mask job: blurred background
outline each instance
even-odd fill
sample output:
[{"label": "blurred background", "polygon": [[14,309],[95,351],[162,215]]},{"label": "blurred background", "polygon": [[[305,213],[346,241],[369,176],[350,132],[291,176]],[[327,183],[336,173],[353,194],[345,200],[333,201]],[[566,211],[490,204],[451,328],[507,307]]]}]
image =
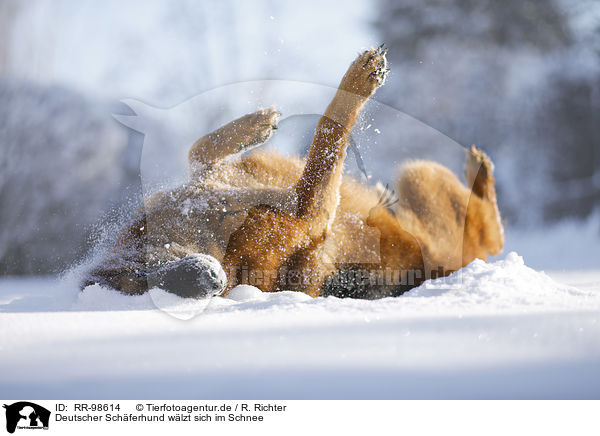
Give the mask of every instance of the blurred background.
[{"label": "blurred background", "polygon": [[[392,71],[385,87],[378,91],[375,100],[388,109],[361,127],[385,135],[360,146],[364,156],[372,149],[378,159],[368,162],[367,171],[383,179],[393,177],[386,155],[399,160],[398,143],[426,148],[432,136],[399,127],[397,113],[440,134],[451,142],[465,146],[476,144],[488,152],[495,162],[500,206],[506,224],[507,250],[517,250],[531,267],[554,269],[600,268],[600,3],[592,0],[374,0],[338,2],[220,1],[150,1],[0,0],[0,275],[55,274],[87,255],[107,222],[116,222],[121,211],[131,210],[141,197],[140,162],[145,135],[118,122],[112,114],[135,114],[122,100],[132,98],[157,108],[172,108],[194,95],[241,82],[275,79],[334,88],[359,49],[386,42]],[[203,133],[216,122],[215,114],[238,116],[234,100],[209,99],[190,121]],[[173,127],[157,118],[151,123],[154,140],[172,148]],[[441,145],[430,148],[430,156],[452,154]],[[311,141],[309,134],[299,137],[299,152]]]}]

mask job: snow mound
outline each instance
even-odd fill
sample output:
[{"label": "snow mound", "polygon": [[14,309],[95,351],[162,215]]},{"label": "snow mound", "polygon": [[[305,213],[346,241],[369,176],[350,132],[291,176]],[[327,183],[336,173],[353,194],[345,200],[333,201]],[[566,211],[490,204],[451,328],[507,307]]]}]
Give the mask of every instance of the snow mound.
[{"label": "snow mound", "polygon": [[452,308],[456,309],[474,307],[484,310],[503,311],[526,311],[538,309],[544,310],[587,309],[599,308],[600,298],[597,292],[580,290],[576,288],[558,283],[543,272],[536,271],[526,266],[521,256],[511,251],[503,260],[491,263],[477,259],[465,267],[447,277],[429,281],[407,293],[402,297],[416,304],[424,298],[435,301],[428,302],[448,309]]},{"label": "snow mound", "polygon": [[229,293],[228,298],[235,301],[242,302],[252,300],[261,299],[264,293],[259,289],[253,286],[249,285],[239,285],[232,289]]},{"label": "snow mound", "polygon": [[147,294],[139,296],[127,296],[97,285],[89,286],[80,294],[70,309],[80,311],[117,310],[149,310],[158,308],[180,319],[189,319],[201,313],[222,313],[242,311],[323,311],[330,313],[353,313],[357,311],[400,314],[404,316],[427,316],[475,314],[518,313],[570,310],[600,310],[600,293],[589,290],[585,291],[558,283],[544,273],[533,270],[525,265],[523,259],[516,252],[511,252],[502,260],[491,263],[477,260],[447,277],[428,281],[399,297],[370,301],[346,299],[331,297],[314,299],[302,293],[287,291],[272,293],[263,293],[258,288],[247,285],[240,285],[230,291],[227,298],[191,299],[182,298],[155,287]]}]

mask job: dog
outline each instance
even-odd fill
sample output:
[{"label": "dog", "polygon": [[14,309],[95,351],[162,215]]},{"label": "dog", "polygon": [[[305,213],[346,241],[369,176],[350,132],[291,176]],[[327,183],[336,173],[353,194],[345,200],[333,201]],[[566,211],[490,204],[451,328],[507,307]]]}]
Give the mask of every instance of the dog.
[{"label": "dog", "polygon": [[[85,284],[98,283],[109,286],[127,294],[142,294],[155,285],[184,297],[204,297],[208,295],[225,295],[238,284],[252,284],[267,292],[282,290],[300,291],[312,296],[335,295],[340,297],[375,298],[398,295],[430,278],[445,276],[478,258],[486,260],[488,255],[498,254],[503,249],[504,233],[496,196],[493,163],[485,153],[474,146],[467,150],[465,169],[466,186],[446,167],[431,161],[411,161],[403,164],[394,190],[370,187],[342,174],[350,133],[363,106],[385,81],[388,70],[385,50],[382,46],[361,52],[345,73],[335,95],[317,125],[307,158],[285,157],[275,152],[254,151],[237,158],[232,157],[266,142],[276,129],[280,114],[275,108],[261,109],[231,122],[197,140],[189,150],[190,182],[174,189],[156,194],[146,200],[131,222],[121,230],[111,251],[89,274]],[[366,262],[356,261],[356,254],[368,254]]]}]

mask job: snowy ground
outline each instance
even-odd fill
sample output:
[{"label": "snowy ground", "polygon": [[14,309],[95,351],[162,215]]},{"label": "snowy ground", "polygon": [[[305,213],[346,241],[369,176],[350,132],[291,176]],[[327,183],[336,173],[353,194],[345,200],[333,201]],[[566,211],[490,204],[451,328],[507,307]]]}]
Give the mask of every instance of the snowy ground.
[{"label": "snowy ground", "polygon": [[449,279],[430,283],[400,297],[373,301],[344,300],[333,298],[312,298],[293,292],[262,294],[250,288],[237,288],[230,299],[214,298],[208,303],[181,299],[159,290],[137,297],[128,297],[93,285],[80,294],[71,282],[52,279],[1,279],[0,286],[0,391],[5,398],[132,398],[568,398],[600,398],[600,270],[550,274],[553,278],[525,266],[519,256],[511,252],[505,259],[489,264],[477,261]]}]

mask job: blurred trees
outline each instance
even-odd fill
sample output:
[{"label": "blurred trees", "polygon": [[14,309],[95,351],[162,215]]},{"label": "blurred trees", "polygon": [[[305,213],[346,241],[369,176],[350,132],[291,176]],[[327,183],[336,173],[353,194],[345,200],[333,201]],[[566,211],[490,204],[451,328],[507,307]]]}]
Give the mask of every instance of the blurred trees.
[{"label": "blurred trees", "polygon": [[110,117],[110,108],[89,100],[74,92],[57,86],[47,87],[0,77],[0,274],[47,273],[60,271],[85,254],[94,242],[90,238],[92,227],[113,207],[117,207],[125,200],[135,205],[137,192],[139,197],[139,143],[137,148],[132,146],[132,135]]},{"label": "blurred trees", "polygon": [[17,10],[17,6],[13,0],[0,0],[0,74],[3,73],[9,53],[9,41],[11,37],[12,26]]},{"label": "blurred trees", "polygon": [[381,94],[385,102],[418,118],[466,146],[474,143],[488,150],[497,163],[497,174],[501,206],[509,221],[526,224],[541,220],[552,221],[568,216],[584,217],[600,204],[600,65],[600,4],[583,0],[563,4],[557,1],[511,0],[499,2],[491,0],[378,0],[379,14],[375,24],[389,47],[393,76]]}]

